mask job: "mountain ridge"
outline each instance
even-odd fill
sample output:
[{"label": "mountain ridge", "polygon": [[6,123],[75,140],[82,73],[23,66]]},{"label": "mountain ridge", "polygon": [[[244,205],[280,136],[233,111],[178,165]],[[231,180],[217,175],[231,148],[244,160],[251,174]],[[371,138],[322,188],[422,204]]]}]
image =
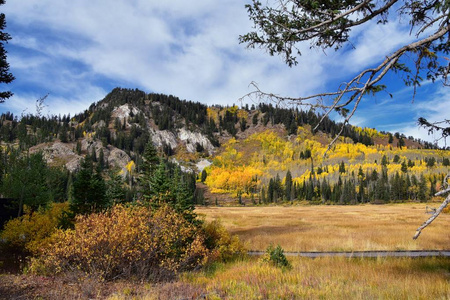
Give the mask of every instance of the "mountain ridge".
[{"label": "mountain ridge", "polygon": [[[134,173],[139,172],[145,146],[150,139],[159,150],[159,154],[169,160],[182,166],[184,170],[196,173],[207,172],[205,181],[212,193],[226,193],[242,201],[242,197],[262,199],[261,191],[268,188],[271,180],[283,182],[288,170],[293,176],[293,181],[297,185],[313,182],[313,188],[317,188],[321,180],[327,179],[327,184],[337,184],[341,181],[357,181],[355,175],[359,166],[367,178],[370,172],[384,173],[379,165],[383,157],[391,163],[385,175],[391,177],[402,169],[405,176],[410,172],[430,176],[443,173],[448,152],[438,153],[435,145],[396,133],[379,132],[374,129],[345,125],[337,143],[333,145],[327,159],[323,158],[326,148],[341,129],[341,124],[310,111],[279,107],[264,103],[249,106],[209,106],[196,102],[182,100],[172,95],[148,93],[138,90],[115,88],[103,99],[93,104],[83,112],[74,116],[42,116],[26,115],[19,119],[8,113],[1,116],[0,138],[4,147],[18,147],[21,151],[42,152],[48,164],[64,167],[71,172],[76,172],[83,157],[89,155],[98,159],[109,168],[119,168],[123,177],[130,176],[132,164]],[[198,162],[206,159],[211,165],[205,168],[197,166]],[[425,168],[432,157],[436,164],[435,169]],[[350,170],[347,174],[338,170],[341,163]],[[217,184],[226,172],[232,174],[221,184]],[[233,183],[232,176],[240,177],[241,183]],[[245,172],[254,174],[247,179]]]}]

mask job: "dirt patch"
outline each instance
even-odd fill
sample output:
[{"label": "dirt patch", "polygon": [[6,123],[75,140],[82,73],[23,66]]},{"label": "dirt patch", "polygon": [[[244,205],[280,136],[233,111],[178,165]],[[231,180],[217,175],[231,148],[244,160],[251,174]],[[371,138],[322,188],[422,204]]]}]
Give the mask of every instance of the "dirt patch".
[{"label": "dirt patch", "polygon": [[22,275],[0,274],[0,299],[46,299],[50,300],[71,299],[105,299],[115,296],[121,299],[142,299],[151,296],[151,299],[205,299],[206,292],[201,286],[194,286],[180,282],[172,282],[156,284],[141,282],[124,281],[110,282],[101,282],[92,278],[83,276],[70,278],[68,277],[49,277],[29,275]]}]

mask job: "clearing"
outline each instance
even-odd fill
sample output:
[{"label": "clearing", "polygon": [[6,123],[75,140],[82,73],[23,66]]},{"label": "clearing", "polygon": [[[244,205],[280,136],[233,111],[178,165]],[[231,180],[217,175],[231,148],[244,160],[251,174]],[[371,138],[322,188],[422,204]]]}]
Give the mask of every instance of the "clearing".
[{"label": "clearing", "polygon": [[[426,206],[431,204],[419,203],[402,204],[339,206],[312,206],[308,205],[298,206],[216,207],[198,207],[195,212],[205,216],[206,220],[212,220],[219,219],[227,229],[236,234],[246,243],[249,250],[264,251],[270,243],[279,244],[287,251],[357,251],[380,250],[439,250],[448,249],[450,244],[450,233],[448,229],[450,214],[442,214],[429,226],[425,230],[416,242],[412,238],[416,230],[430,215],[426,213]],[[430,205],[437,207],[437,203]]]}]

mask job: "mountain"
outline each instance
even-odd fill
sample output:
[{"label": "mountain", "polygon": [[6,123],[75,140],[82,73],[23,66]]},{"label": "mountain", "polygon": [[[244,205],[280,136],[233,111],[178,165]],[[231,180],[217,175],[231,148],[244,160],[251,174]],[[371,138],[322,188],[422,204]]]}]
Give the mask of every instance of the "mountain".
[{"label": "mountain", "polygon": [[[334,195],[334,202],[352,203],[376,200],[381,197],[385,200],[418,199],[421,176],[428,194],[437,188],[438,181],[448,170],[448,150],[438,150],[435,145],[396,133],[379,132],[374,129],[346,125],[338,141],[324,158],[327,146],[341,129],[341,124],[313,112],[279,107],[263,103],[249,107],[227,106],[207,106],[201,103],[183,100],[171,95],[148,93],[139,90],[116,88],[102,100],[93,104],[82,113],[72,116],[45,116],[27,115],[19,119],[9,113],[1,115],[0,138],[4,149],[15,148],[23,152],[42,153],[48,164],[75,172],[79,169],[81,159],[88,154],[97,163],[111,169],[117,168],[125,178],[139,172],[145,146],[151,137],[161,156],[181,166],[183,170],[198,173],[203,172],[202,180],[205,184],[199,190],[212,203],[217,195],[226,194],[241,202],[273,202],[298,198],[323,202],[332,201],[333,189],[341,189],[339,196]],[[397,177],[411,191],[403,191],[396,197],[387,196],[377,190],[393,186],[389,179]],[[377,179],[386,177],[382,187]],[[342,196],[345,189],[348,195]]]}]

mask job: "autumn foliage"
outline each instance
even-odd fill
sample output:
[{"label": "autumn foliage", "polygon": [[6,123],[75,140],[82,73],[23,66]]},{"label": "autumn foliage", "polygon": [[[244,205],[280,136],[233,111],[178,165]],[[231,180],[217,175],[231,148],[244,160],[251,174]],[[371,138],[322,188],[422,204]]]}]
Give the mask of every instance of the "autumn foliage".
[{"label": "autumn foliage", "polygon": [[68,203],[54,203],[46,210],[40,210],[32,213],[29,208],[25,208],[25,214],[22,216],[11,220],[6,223],[4,229],[1,233],[0,237],[6,245],[7,248],[13,249],[17,252],[36,254],[40,252],[42,248],[47,246],[51,236],[57,229],[66,210],[68,211]]},{"label": "autumn foliage", "polygon": [[[92,214],[88,216],[78,216],[73,230],[59,230],[53,235],[51,243],[43,251],[41,256],[33,260],[31,268],[34,272],[55,274],[75,271],[97,276],[107,280],[122,278],[149,279],[155,281],[171,278],[180,271],[192,269],[202,266],[215,257],[220,257],[221,247],[221,241],[206,246],[205,240],[210,239],[202,229],[186,221],[183,217],[168,206],[163,206],[156,211],[140,206],[125,207],[121,205],[117,205],[107,212]],[[235,250],[242,251],[237,246]]]}]

